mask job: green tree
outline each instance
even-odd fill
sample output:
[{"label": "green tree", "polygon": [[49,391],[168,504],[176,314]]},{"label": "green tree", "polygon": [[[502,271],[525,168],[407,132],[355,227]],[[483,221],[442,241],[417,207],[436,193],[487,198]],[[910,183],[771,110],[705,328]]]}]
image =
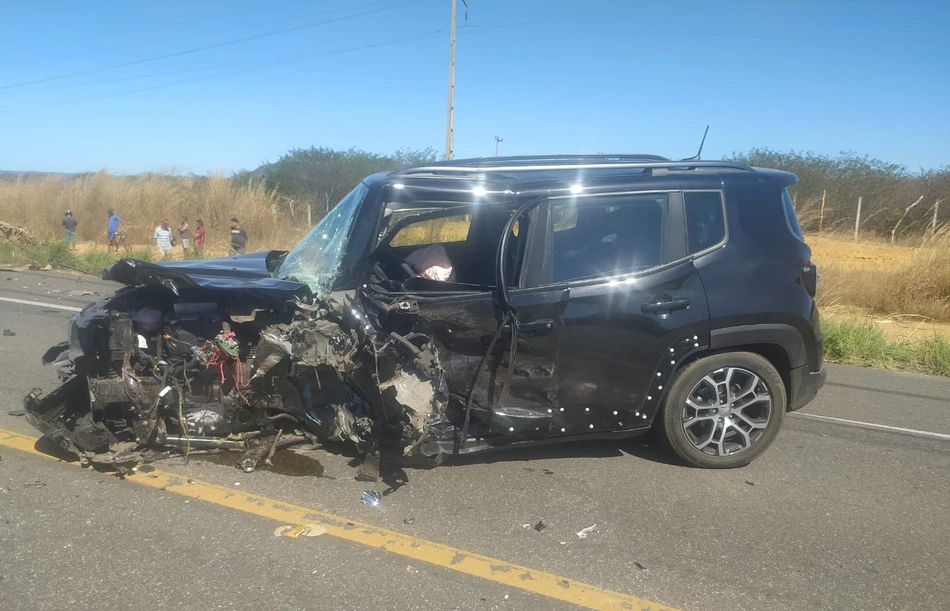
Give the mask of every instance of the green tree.
[{"label": "green tree", "polygon": [[278,192],[284,205],[295,215],[298,210],[308,210],[308,220],[315,222],[327,214],[338,201],[368,175],[394,169],[403,165],[433,161],[437,153],[431,148],[420,150],[401,149],[390,155],[381,155],[354,148],[347,150],[338,150],[325,147],[311,147],[290,150],[273,163],[265,164],[255,170],[237,173],[234,177],[238,184],[256,180],[263,180],[267,186]]}]

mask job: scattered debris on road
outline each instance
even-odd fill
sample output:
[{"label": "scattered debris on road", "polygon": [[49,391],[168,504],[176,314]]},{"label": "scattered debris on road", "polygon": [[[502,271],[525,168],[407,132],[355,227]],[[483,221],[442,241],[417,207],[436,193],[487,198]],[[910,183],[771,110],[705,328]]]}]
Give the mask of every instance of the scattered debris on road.
[{"label": "scattered debris on road", "polygon": [[584,528],[576,533],[576,536],[581,539],[586,539],[591,533],[595,532],[596,524],[591,525],[591,526]]},{"label": "scattered debris on road", "polygon": [[24,416],[26,412],[22,409],[14,409],[8,411],[8,415],[11,416],[17,417]]},{"label": "scattered debris on road", "polygon": [[274,537],[287,537],[291,538],[308,537],[314,537],[322,535],[327,532],[326,528],[320,525],[314,524],[308,524],[304,525],[284,525],[277,528],[274,532]]},{"label": "scattered debris on road", "polygon": [[10,337],[15,336],[16,334],[13,330],[6,328],[2,331],[3,336]]},{"label": "scattered debris on road", "polygon": [[371,490],[367,490],[362,493],[362,503],[372,506],[377,506],[381,505],[382,501],[382,497],[377,491]]}]

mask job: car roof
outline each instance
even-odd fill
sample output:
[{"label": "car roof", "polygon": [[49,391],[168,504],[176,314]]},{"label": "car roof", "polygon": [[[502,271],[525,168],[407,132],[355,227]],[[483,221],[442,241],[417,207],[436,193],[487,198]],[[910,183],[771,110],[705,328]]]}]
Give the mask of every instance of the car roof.
[{"label": "car roof", "polygon": [[579,188],[586,192],[627,187],[640,189],[699,188],[721,188],[727,177],[762,178],[763,174],[783,187],[798,181],[794,174],[777,170],[755,168],[733,161],[670,160],[661,156],[642,154],[600,154],[596,155],[550,155],[462,159],[411,165],[367,178],[367,184],[380,183],[404,192],[397,198],[410,205],[409,201],[443,196],[450,200],[470,200],[473,192],[479,193],[484,202],[510,200],[512,195],[526,196],[576,193]]}]

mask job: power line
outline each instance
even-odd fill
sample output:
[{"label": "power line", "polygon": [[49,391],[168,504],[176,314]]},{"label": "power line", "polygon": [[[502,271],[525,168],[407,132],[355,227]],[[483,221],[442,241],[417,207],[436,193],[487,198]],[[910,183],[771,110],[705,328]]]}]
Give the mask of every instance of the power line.
[{"label": "power line", "polygon": [[[124,30],[121,34],[136,34],[177,27],[183,25],[193,25],[196,19],[192,18],[186,21],[182,21],[129,30]],[[103,39],[113,36],[116,32],[104,31],[97,34],[81,38],[74,38],[64,42],[67,44],[72,44]],[[41,49],[51,46],[46,44],[37,44],[32,46],[24,47],[17,49],[8,49],[4,53],[16,53]],[[260,8],[235,12],[222,15],[215,15],[215,19],[222,19],[254,12],[258,12]],[[300,2],[291,2],[289,3],[282,3],[274,6],[284,6],[288,4],[300,4]]]},{"label": "power line", "polygon": [[121,91],[78,99],[68,100],[40,106],[33,106],[0,113],[6,115],[91,101],[154,90],[248,72],[279,65],[283,65],[323,57],[331,56],[373,48],[396,45],[428,39],[443,35],[447,30],[441,29],[402,38],[313,54],[287,58],[263,61],[253,67],[246,67],[226,72],[223,72],[135,89]]},{"label": "power line", "polygon": [[57,80],[125,67],[147,63],[242,43],[288,33],[327,24],[403,7],[421,2],[423,0],[410,0],[410,1],[355,13],[339,17],[269,32],[262,34],[235,39],[214,44],[161,55],[68,74],[27,81],[0,86],[0,90],[8,89]]},{"label": "power line", "polygon": [[[0,68],[29,65],[48,62],[59,59],[69,59],[103,53],[118,51],[149,45],[156,45],[183,40],[232,32],[293,21],[324,15],[329,15],[352,10],[352,7],[291,16],[270,21],[188,34],[162,39],[141,42],[64,55],[5,64],[0,64]],[[191,21],[132,31],[127,33],[164,29],[186,24],[193,25],[195,21]],[[243,11],[218,17],[219,20],[229,17],[258,11],[259,9],[251,11]],[[366,6],[374,8],[385,6],[386,2],[377,2]]]}]

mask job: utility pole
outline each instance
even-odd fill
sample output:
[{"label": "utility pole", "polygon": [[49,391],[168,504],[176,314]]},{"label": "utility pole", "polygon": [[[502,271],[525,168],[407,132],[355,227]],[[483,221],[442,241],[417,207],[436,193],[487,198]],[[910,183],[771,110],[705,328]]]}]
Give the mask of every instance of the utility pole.
[{"label": "utility pole", "polygon": [[497,135],[494,137],[496,146],[495,147],[495,157],[498,157],[499,145],[504,140]]},{"label": "utility pole", "polygon": [[[457,0],[452,0],[450,34],[450,50],[448,94],[447,115],[445,159],[451,161],[454,157],[454,97],[455,63],[456,27],[457,7]],[[467,5],[466,0],[463,0],[463,3]]]}]

